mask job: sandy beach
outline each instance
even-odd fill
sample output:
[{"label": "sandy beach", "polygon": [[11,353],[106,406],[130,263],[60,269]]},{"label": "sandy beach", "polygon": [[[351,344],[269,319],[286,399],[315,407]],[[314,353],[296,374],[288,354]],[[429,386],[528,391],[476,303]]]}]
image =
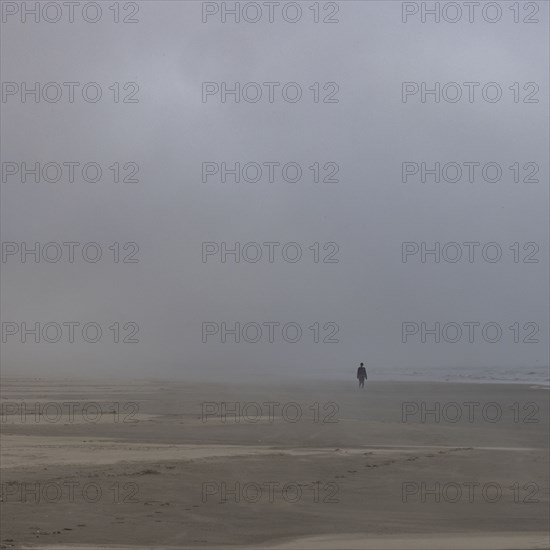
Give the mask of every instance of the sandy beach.
[{"label": "sandy beach", "polygon": [[285,383],[272,386],[139,381],[114,383],[5,379],[2,388],[2,520],[2,548],[103,549],[235,548],[296,549],[506,549],[549,548],[548,390],[538,386],[503,384],[469,384],[414,382],[371,382],[365,392],[343,382]]}]

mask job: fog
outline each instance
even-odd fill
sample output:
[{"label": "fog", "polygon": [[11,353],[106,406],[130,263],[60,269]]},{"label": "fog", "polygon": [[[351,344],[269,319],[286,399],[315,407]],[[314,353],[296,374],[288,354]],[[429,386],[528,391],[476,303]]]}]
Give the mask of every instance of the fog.
[{"label": "fog", "polygon": [[[511,4],[502,2],[502,20],[490,24],[477,14],[474,22],[422,22],[419,13],[402,22],[402,2],[338,2],[337,23],[316,23],[306,1],[300,21],[288,23],[275,11],[275,21],[223,23],[219,13],[204,18],[202,2],[139,2],[136,24],[115,24],[105,3],[103,20],[89,24],[76,13],[74,23],[21,22],[20,14],[6,16],[1,37],[2,123],[2,373],[11,376],[94,376],[236,380],[260,380],[285,376],[353,378],[358,361],[364,361],[372,378],[426,369],[435,375],[488,369],[526,373],[548,366],[548,3],[539,2],[538,23],[514,23]],[[98,162],[103,172],[99,182],[86,182],[76,167],[74,181],[21,180],[22,163]],[[21,83],[76,82],[74,103],[68,102],[68,86],[57,103],[20,94]],[[429,169],[452,162],[462,167],[461,181],[421,181],[421,162]],[[447,86],[439,103],[402,83],[459,84],[464,97],[453,103],[457,86]],[[238,183],[230,172],[221,180],[221,162],[229,169],[237,162],[262,165],[262,178],[254,183],[256,165]],[[47,249],[50,258],[63,251],[58,262],[21,254],[22,242],[30,248],[36,243],[60,243]],[[222,84],[252,83],[238,102],[213,91]],[[88,82],[100,83],[103,95],[97,103],[82,100],[81,88]],[[53,322],[64,328],[58,342],[56,326],[22,341],[23,322],[27,330]],[[297,163],[303,171],[300,181],[285,181],[279,169],[288,163]],[[125,178],[137,163],[136,183],[113,182],[116,161]],[[103,330],[98,342],[86,341],[80,327],[92,322],[87,338],[93,341],[97,324]],[[489,82],[500,84],[503,97],[493,102],[486,100],[497,88],[483,88]],[[81,257],[85,243],[99,243],[103,256],[94,263],[97,247],[88,247],[89,259]],[[292,103],[294,87],[282,88],[291,81],[301,85],[302,100]],[[494,165],[481,174],[487,162],[502,167],[501,181],[492,181]],[[222,256],[222,242],[231,250],[240,242],[239,263],[231,253]],[[113,83],[120,83],[120,97],[138,102],[114,101]],[[473,182],[464,163],[477,163]],[[440,245],[439,262],[423,248],[432,249]],[[289,166],[286,179],[295,179],[295,165]],[[230,331],[240,322],[240,342]],[[274,82],[272,104],[265,83]],[[74,262],[69,261],[69,242],[74,242]],[[439,342],[421,325],[429,331],[439,326]],[[315,163],[319,163],[320,181],[315,183]],[[453,343],[458,325],[463,335]],[[251,102],[260,88],[262,99]]]}]

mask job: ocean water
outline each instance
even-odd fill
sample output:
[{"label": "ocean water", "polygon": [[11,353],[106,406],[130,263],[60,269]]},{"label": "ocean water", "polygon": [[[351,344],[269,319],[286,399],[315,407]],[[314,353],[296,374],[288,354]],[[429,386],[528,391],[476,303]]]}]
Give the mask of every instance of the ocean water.
[{"label": "ocean water", "polygon": [[369,371],[369,377],[373,379],[388,380],[403,380],[438,381],[482,383],[487,382],[532,384],[550,387],[550,367],[538,366],[536,367],[508,368],[494,367],[477,367],[435,368],[425,368],[421,367],[377,370],[372,367]]}]

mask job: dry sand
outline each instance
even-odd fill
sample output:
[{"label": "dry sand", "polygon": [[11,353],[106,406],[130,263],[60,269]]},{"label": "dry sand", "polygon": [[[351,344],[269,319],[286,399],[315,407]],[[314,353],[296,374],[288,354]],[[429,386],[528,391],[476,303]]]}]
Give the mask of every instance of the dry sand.
[{"label": "dry sand", "polygon": [[[523,385],[372,382],[365,392],[343,383],[286,384],[270,386],[138,382],[111,384],[89,382],[5,380],[2,386],[2,485],[1,544],[3,548],[95,549],[256,548],[279,550],[504,549],[549,548],[548,389]],[[461,404],[462,419],[451,422],[456,410],[450,405],[436,423],[431,415],[422,422],[419,413],[403,422],[403,401],[433,407],[435,402]],[[246,416],[221,418],[221,402],[247,404]],[[502,418],[491,422],[497,409],[491,404],[482,415],[482,406],[491,402],[501,408]],[[297,405],[289,405],[281,417],[282,404],[298,403],[303,417],[294,421]],[[471,422],[465,402],[478,403]],[[101,418],[81,413],[85,406],[89,412],[101,407]],[[439,487],[438,496],[421,491]],[[272,414],[265,402],[278,402]],[[205,402],[211,414],[205,419],[202,413]],[[31,414],[21,414],[23,402]],[[404,502],[403,487],[411,492]]]}]

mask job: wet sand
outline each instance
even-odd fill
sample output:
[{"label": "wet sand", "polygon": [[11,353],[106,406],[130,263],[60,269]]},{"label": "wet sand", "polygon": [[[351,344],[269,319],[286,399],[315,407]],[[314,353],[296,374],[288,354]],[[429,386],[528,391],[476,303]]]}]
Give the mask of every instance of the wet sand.
[{"label": "wet sand", "polygon": [[548,389],[527,385],[390,382],[370,382],[364,393],[351,382],[284,383],[277,386],[150,382],[34,381],[6,379],[2,385],[1,479],[2,483],[1,544],[3,548],[117,548],[178,548],[355,549],[502,549],[549,548]]}]

